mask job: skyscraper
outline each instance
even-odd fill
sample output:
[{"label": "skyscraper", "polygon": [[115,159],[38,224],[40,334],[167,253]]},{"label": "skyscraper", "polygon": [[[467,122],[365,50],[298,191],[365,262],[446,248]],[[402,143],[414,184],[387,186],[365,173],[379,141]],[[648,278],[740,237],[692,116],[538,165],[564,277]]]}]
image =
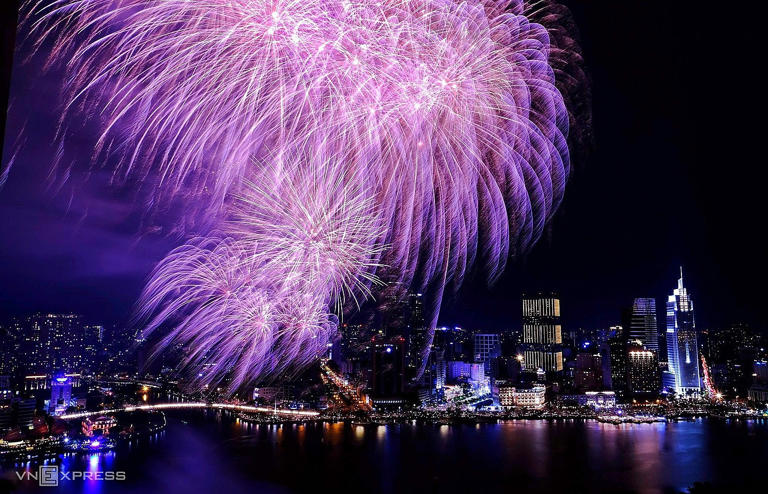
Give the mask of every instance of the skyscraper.
[{"label": "skyscraper", "polygon": [[497,363],[494,359],[498,358],[501,354],[501,344],[500,335],[495,333],[476,333],[474,336],[474,361],[483,363],[486,375],[497,377]]},{"label": "skyscraper", "polygon": [[552,294],[537,294],[532,296],[524,295],[522,300],[523,312],[523,341],[525,345],[524,360],[526,369],[533,370],[540,368],[547,372],[561,372],[563,368],[562,339],[562,332],[559,296]]},{"label": "skyscraper", "polygon": [[655,298],[635,298],[632,310],[629,337],[632,340],[639,340],[645,348],[658,354],[659,346],[659,341],[657,325],[656,306]]},{"label": "skyscraper", "polygon": [[628,344],[627,363],[628,390],[633,397],[649,397],[657,394],[660,387],[658,363],[655,352],[646,348],[639,340],[637,340]]},{"label": "skyscraper", "polygon": [[88,361],[86,357],[86,331],[81,317],[73,314],[35,314],[25,318],[20,323],[24,334],[20,343],[19,351],[23,365],[27,373],[46,373],[56,370],[78,372],[84,369]]},{"label": "skyscraper", "polygon": [[683,275],[681,266],[678,286],[668,298],[666,306],[666,336],[668,355],[669,372],[673,374],[675,379],[675,392],[680,396],[684,396],[699,393],[701,386],[699,367],[699,359],[694,317],[693,303],[683,283]]},{"label": "skyscraper", "polygon": [[409,377],[413,377],[421,366],[428,341],[428,333],[423,311],[423,298],[421,293],[410,293],[409,291],[405,316],[405,327],[402,335],[406,338],[406,365],[408,368]]},{"label": "skyscraper", "polygon": [[616,393],[616,397],[620,399],[624,398],[628,392],[627,373],[627,340],[624,327],[620,325],[610,327],[612,335],[608,342],[609,355],[610,361],[611,389]]}]

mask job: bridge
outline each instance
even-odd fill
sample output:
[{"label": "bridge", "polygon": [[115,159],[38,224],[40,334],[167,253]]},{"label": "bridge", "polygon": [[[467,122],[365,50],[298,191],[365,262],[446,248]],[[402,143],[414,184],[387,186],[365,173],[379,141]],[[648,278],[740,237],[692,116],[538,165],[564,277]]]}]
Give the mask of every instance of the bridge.
[{"label": "bridge", "polygon": [[107,409],[98,411],[73,413],[61,415],[58,418],[65,420],[78,419],[120,412],[147,411],[178,410],[189,409],[215,409],[257,413],[265,413],[284,416],[305,417],[315,417],[319,415],[318,411],[282,409],[244,405],[221,403],[189,402],[180,402],[176,403],[166,403],[142,405],[129,405],[119,408]]},{"label": "bridge", "polygon": [[144,380],[140,380],[129,378],[100,378],[93,381],[95,384],[102,385],[114,385],[129,386],[133,385],[145,387],[150,388],[158,389],[162,388],[162,384],[154,381]]}]

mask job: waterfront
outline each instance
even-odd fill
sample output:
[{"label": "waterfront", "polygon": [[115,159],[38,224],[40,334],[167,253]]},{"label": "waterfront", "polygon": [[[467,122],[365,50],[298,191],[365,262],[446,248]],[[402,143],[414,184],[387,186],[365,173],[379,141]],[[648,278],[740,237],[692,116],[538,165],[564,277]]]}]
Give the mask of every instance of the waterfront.
[{"label": "waterfront", "polygon": [[[228,413],[201,411],[170,413],[167,429],[156,436],[104,454],[63,456],[59,464],[63,471],[125,471],[125,481],[61,480],[58,492],[87,493],[162,492],[166,494],[190,492],[315,492],[361,490],[365,492],[462,492],[487,490],[536,492],[572,491],[633,492],[680,492],[696,482],[710,482],[714,487],[744,488],[758,480],[768,459],[768,424],[764,421],[742,421],[700,420],[650,424],[612,425],[580,420],[515,420],[473,425],[402,424],[358,426],[343,422],[276,425],[258,425],[241,422]],[[28,480],[17,487],[19,492],[52,491]],[[14,470],[24,470],[24,466],[4,467],[3,479],[15,479]]]}]

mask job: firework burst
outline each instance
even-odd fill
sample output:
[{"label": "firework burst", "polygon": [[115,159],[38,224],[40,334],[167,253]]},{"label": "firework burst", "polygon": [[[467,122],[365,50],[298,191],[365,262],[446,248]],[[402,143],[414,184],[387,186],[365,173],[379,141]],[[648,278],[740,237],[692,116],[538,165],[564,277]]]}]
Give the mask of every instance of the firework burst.
[{"label": "firework burst", "polygon": [[404,285],[432,292],[431,327],[435,324],[445,285],[459,286],[470,266],[481,260],[491,280],[503,270],[508,257],[535,241],[560,202],[569,172],[568,122],[578,125],[578,112],[568,112],[573,76],[575,46],[558,26],[563,13],[549,2],[474,0],[51,0],[28,2],[27,11],[32,40],[54,40],[50,60],[67,64],[69,78],[66,113],[97,104],[104,127],[93,157],[116,156],[115,179],[152,177],[153,205],[182,197],[188,215],[216,228],[198,233],[209,237],[183,246],[158,265],[140,303],[151,330],[166,321],[174,324],[160,346],[185,344],[189,369],[214,368],[194,375],[199,386],[230,376],[233,389],[265,376],[307,363],[322,350],[335,329],[335,316],[369,294],[382,264]]}]

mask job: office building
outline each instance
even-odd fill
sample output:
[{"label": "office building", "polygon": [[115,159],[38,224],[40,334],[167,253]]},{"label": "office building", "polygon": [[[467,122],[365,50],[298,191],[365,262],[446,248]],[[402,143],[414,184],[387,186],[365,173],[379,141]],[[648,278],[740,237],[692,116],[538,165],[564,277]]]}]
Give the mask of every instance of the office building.
[{"label": "office building", "polygon": [[522,300],[523,322],[524,362],[526,370],[533,371],[541,369],[548,373],[558,373],[563,371],[562,334],[560,303],[559,296],[552,294],[537,294],[535,295],[524,295]]},{"label": "office building", "polygon": [[94,365],[94,356],[88,353],[98,351],[99,345],[98,339],[103,333],[103,326],[87,326],[79,315],[71,314],[61,314],[39,313],[22,319],[17,322],[21,330],[19,344],[20,364],[28,374],[36,373],[41,374],[48,373],[55,369],[65,369],[78,372],[85,370]]},{"label": "office building", "polygon": [[498,377],[498,368],[496,359],[501,355],[501,342],[499,334],[489,333],[476,333],[474,336],[474,360],[483,364],[485,369],[485,374],[494,377]]},{"label": "office building", "polygon": [[669,372],[673,374],[675,379],[675,391],[678,396],[697,396],[700,392],[701,384],[697,338],[695,326],[693,302],[683,282],[683,273],[681,268],[678,286],[668,298],[666,306],[666,336]]},{"label": "office building", "polygon": [[659,339],[657,323],[656,302],[654,298],[635,298],[633,303],[629,333],[629,339],[639,341],[647,349],[658,353],[659,349]]},{"label": "office building", "polygon": [[622,399],[627,395],[627,342],[625,334],[625,328],[619,325],[610,327],[611,335],[607,345],[609,353],[611,385],[611,389],[616,393],[617,398]]},{"label": "office building", "polygon": [[628,392],[632,397],[639,398],[655,396],[660,389],[658,360],[655,352],[646,348],[639,339],[629,343],[627,354],[627,364]]}]

